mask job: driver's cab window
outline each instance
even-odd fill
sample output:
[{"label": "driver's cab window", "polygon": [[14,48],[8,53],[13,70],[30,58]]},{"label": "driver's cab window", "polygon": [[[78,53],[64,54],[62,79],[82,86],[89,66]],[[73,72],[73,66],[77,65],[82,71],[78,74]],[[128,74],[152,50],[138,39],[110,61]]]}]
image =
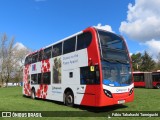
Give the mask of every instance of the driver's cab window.
[{"label": "driver's cab window", "polygon": [[99,70],[98,66],[87,66],[85,67],[81,67],[80,70],[80,83],[83,84],[99,84],[100,83],[99,76]]}]

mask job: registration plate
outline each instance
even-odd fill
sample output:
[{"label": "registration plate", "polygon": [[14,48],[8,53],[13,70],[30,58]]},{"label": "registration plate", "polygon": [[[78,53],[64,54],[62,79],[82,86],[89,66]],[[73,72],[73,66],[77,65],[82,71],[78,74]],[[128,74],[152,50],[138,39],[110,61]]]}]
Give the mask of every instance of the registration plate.
[{"label": "registration plate", "polygon": [[125,100],[120,100],[119,99],[118,104],[124,104],[125,102]]}]

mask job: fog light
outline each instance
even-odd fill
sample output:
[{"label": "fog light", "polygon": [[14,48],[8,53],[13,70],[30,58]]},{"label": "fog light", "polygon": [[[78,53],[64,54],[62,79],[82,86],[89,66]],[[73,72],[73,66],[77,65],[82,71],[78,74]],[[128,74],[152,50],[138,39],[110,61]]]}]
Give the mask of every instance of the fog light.
[{"label": "fog light", "polygon": [[112,93],[108,90],[104,90],[106,89],[103,90],[106,96],[110,98],[113,98]]}]

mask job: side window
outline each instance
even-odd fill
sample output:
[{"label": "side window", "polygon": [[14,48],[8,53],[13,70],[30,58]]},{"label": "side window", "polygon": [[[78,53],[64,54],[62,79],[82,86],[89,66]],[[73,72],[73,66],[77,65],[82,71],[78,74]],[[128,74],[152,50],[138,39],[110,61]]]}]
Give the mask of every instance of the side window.
[{"label": "side window", "polygon": [[62,43],[61,43],[54,45],[52,51],[52,57],[54,57],[58,56],[62,54]]},{"label": "side window", "polygon": [[42,84],[42,73],[39,73],[38,76],[38,84]]},{"label": "side window", "polygon": [[63,54],[69,53],[75,51],[75,49],[76,37],[74,37],[69,39],[65,41],[64,40],[63,49]]},{"label": "side window", "polygon": [[32,62],[32,55],[29,55],[28,58],[28,64],[31,64]]},{"label": "side window", "polygon": [[160,74],[156,73],[158,74],[152,74],[152,78],[154,82],[160,82]]},{"label": "side window", "polygon": [[80,70],[80,83],[83,84],[99,84],[100,82],[100,78],[98,77],[100,77],[99,73],[99,69],[98,66],[87,66],[85,67],[81,67]]},{"label": "side window", "polygon": [[31,77],[31,84],[38,84],[37,74],[32,74]]},{"label": "side window", "polygon": [[34,63],[38,61],[38,53],[36,53],[32,55],[32,63]]},{"label": "side window", "polygon": [[39,73],[38,76],[38,84],[50,84],[51,83],[50,80],[51,82],[50,72],[45,72],[47,73]]},{"label": "side window", "polygon": [[144,80],[144,74],[134,74],[134,81],[137,82],[143,82]]},{"label": "side window", "polygon": [[92,38],[92,34],[89,32],[88,32],[78,35],[77,42],[77,50],[80,50],[86,48],[90,45]]},{"label": "side window", "polygon": [[43,50],[40,50],[39,53],[38,57],[38,61],[42,61],[43,55]]},{"label": "side window", "polygon": [[29,59],[28,55],[25,60],[25,65],[29,64],[28,63],[28,57]]},{"label": "side window", "polygon": [[51,47],[44,49],[44,51],[43,60],[51,58],[51,55],[52,47]]},{"label": "side window", "polygon": [[45,72],[47,73],[43,73],[43,84],[50,84],[51,79],[50,78],[50,72]]}]

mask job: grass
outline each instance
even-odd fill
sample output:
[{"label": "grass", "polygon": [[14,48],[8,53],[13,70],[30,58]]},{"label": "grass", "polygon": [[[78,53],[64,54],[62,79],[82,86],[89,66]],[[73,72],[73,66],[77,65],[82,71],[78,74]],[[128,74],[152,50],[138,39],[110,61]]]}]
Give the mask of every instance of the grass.
[{"label": "grass", "polygon": [[[55,112],[54,115],[56,116],[60,116],[64,114],[69,114],[75,116],[73,115],[79,114],[78,117],[53,117],[55,118],[54,119],[61,120],[59,119],[68,120],[75,120],[73,119],[81,120],[86,119],[86,117],[82,117],[80,116],[94,115],[96,115],[93,117],[87,117],[87,120],[101,119],[103,120],[110,119],[112,120],[117,119],[121,120],[128,119],[139,119],[139,117],[115,117],[107,118],[108,112],[118,112],[123,111],[121,112],[127,111],[125,112],[132,111],[160,111],[160,90],[158,89],[135,88],[135,97],[134,102],[123,105],[110,106],[101,108],[97,108],[81,106],[75,106],[74,108],[68,107],[64,105],[62,103],[51,101],[37,100],[33,100],[29,98],[25,97],[22,96],[22,88],[20,87],[10,87],[8,88],[0,88],[0,111],[65,111],[63,112]],[[147,117],[143,117],[140,119],[156,119],[160,119],[157,117],[153,118]],[[34,120],[45,119],[43,118],[22,118],[25,119],[30,119]],[[53,119],[53,118],[50,117],[46,117],[45,120]],[[21,118],[11,118],[13,119],[19,119],[23,119]],[[0,118],[3,119],[12,119],[10,118]],[[105,117],[96,117],[95,116],[104,116]],[[70,111],[75,111],[73,112],[68,112]]]}]

